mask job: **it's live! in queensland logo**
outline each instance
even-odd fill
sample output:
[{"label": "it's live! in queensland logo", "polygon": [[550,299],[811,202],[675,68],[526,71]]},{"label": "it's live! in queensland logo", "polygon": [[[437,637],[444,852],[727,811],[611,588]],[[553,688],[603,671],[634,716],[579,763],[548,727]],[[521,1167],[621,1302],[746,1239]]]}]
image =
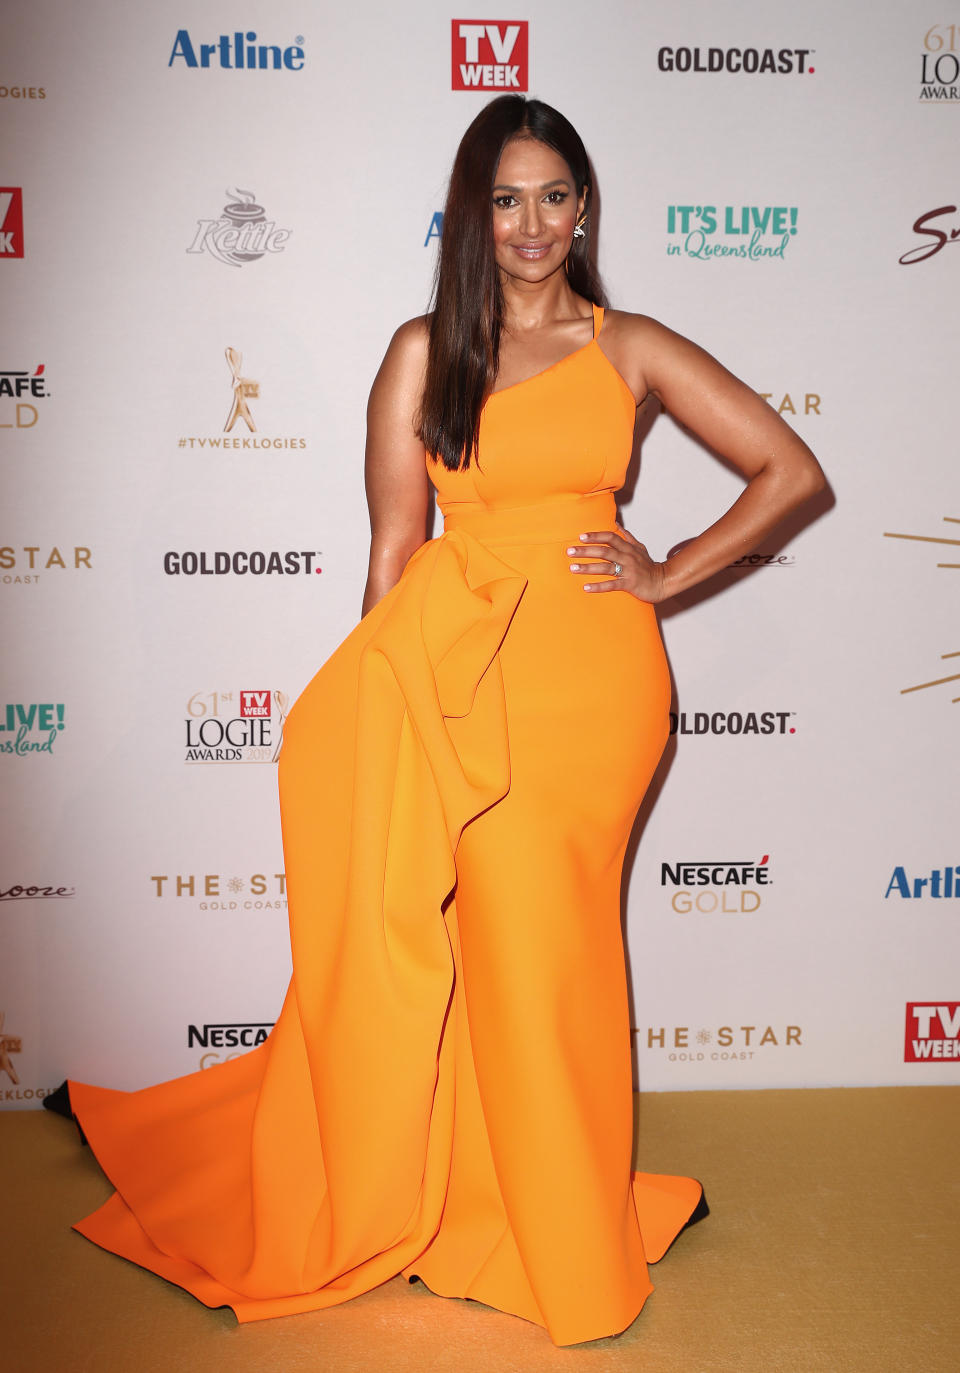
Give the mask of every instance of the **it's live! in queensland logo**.
[{"label": "it's live! in queensland logo", "polygon": [[746,205],[678,204],[667,206],[667,256],[684,256],[702,260],[733,257],[755,262],[764,259],[784,259],[787,248],[798,233],[798,210],[796,206],[759,204]]},{"label": "it's live! in queensland logo", "polygon": [[906,1010],[904,1061],[908,1063],[949,1060],[960,1061],[960,1001],[944,1002],[929,1001],[918,1003],[907,1003]]},{"label": "it's live! in queensland logo", "polygon": [[456,91],[469,90],[511,92],[515,93],[528,91],[528,21],[452,19],[452,89]]}]

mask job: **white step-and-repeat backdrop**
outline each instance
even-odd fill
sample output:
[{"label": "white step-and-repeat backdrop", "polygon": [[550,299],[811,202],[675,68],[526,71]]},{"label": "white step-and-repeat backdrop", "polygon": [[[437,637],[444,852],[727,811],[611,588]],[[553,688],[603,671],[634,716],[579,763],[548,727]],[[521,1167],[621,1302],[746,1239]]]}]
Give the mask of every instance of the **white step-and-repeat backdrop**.
[{"label": "white step-and-repeat backdrop", "polygon": [[[358,617],[368,542],[362,468],[365,397],[393,328],[426,308],[449,166],[460,134],[484,101],[505,89],[531,92],[561,108],[581,130],[598,173],[601,266],[613,304],[654,315],[704,345],[766,397],[821,456],[833,489],[816,510],[662,617],[676,685],[675,732],[630,860],[626,903],[639,1081],[647,1089],[951,1082],[960,1078],[960,845],[957,838],[957,732],[960,727],[960,493],[956,473],[956,298],[960,267],[960,17],[942,4],[729,3],[529,3],[522,10],[458,11],[436,0],[337,7],[314,0],[133,6],[114,0],[35,0],[5,9],[0,62],[0,361],[3,855],[0,876],[0,1106],[31,1107],[65,1075],[130,1088],[212,1064],[263,1039],[280,1006],[290,969],[274,767],[288,705]],[[644,415],[639,479],[624,492],[623,520],[660,555],[709,524],[738,491],[738,479],[667,416]]]}]

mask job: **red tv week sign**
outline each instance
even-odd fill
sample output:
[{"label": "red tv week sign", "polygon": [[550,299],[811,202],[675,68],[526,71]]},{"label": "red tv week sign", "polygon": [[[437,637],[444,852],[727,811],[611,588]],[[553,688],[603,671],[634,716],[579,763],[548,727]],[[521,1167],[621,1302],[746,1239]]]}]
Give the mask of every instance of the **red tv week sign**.
[{"label": "red tv week sign", "polygon": [[24,251],[22,189],[18,187],[0,187],[0,258],[24,258]]},{"label": "red tv week sign", "polygon": [[271,698],[269,690],[256,691],[252,690],[240,690],[241,701],[240,710],[240,718],[266,718],[271,716]]},{"label": "red tv week sign", "polygon": [[522,92],[528,90],[528,21],[494,21],[453,19],[452,24],[452,90]]},{"label": "red tv week sign", "polygon": [[948,1002],[906,1003],[905,1049],[904,1062],[916,1062],[935,1060],[960,1060],[960,1001]]}]

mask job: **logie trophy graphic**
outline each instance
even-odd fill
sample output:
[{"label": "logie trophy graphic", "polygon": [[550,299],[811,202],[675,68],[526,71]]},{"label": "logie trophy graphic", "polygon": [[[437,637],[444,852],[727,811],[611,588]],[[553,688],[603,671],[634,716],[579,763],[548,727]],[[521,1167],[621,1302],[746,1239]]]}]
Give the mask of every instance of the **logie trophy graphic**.
[{"label": "logie trophy graphic", "polygon": [[233,403],[223,432],[231,432],[238,419],[243,419],[250,432],[256,432],[256,426],[247,403],[248,399],[259,397],[259,382],[244,378],[240,374],[242,363],[242,353],[231,347],[226,347],[225,353],[233,378]]},{"label": "logie trophy graphic", "polygon": [[3,1028],[5,1013],[0,1011],[0,1072],[5,1073],[14,1085],[19,1085],[19,1078],[9,1057],[10,1053],[19,1053],[22,1049],[22,1041],[19,1037],[3,1034]]}]

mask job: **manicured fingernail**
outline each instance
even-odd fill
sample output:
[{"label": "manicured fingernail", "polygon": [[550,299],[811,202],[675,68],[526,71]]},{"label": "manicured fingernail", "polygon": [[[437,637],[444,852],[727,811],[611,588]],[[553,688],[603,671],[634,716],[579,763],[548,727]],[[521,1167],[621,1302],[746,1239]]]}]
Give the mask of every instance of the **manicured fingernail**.
[{"label": "manicured fingernail", "polygon": [[581,566],[577,563],[570,563],[570,571],[579,571]]},{"label": "manicured fingernail", "polygon": [[573,555],[576,551],[575,547],[568,547],[566,550],[567,555]]},{"label": "manicured fingernail", "polygon": [[590,536],[588,533],[581,533],[579,536],[580,540],[583,541],[588,540]]}]

